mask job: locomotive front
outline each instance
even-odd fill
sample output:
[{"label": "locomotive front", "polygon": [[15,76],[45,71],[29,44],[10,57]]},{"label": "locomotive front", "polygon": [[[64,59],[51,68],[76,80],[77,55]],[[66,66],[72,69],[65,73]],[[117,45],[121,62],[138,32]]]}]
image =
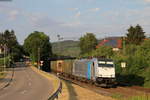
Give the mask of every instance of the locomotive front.
[{"label": "locomotive front", "polygon": [[109,59],[102,59],[98,58],[96,62],[96,68],[95,66],[96,74],[96,81],[98,84],[105,85],[113,85],[115,82],[115,68],[113,60]]}]

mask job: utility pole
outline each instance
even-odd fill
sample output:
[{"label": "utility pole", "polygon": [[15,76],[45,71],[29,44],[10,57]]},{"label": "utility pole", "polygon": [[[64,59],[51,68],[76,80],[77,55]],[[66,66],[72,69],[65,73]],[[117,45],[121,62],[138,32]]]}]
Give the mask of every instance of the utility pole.
[{"label": "utility pole", "polygon": [[126,38],[124,36],[123,38],[123,53],[125,56],[125,44],[126,46],[125,42]]},{"label": "utility pole", "polygon": [[40,48],[38,48],[38,69],[40,69],[40,63],[39,65],[40,61]]},{"label": "utility pole", "polygon": [[6,44],[4,44],[4,69],[3,69],[5,72],[6,64]]}]

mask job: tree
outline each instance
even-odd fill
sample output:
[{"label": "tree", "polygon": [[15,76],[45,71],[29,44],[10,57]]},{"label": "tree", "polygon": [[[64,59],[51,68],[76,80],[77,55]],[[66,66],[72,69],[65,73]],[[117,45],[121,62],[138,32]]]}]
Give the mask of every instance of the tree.
[{"label": "tree", "polygon": [[113,56],[113,52],[111,47],[105,46],[100,46],[100,47],[93,51],[92,54],[94,56],[98,57],[102,57],[111,58]]},{"label": "tree", "polygon": [[84,54],[89,53],[93,50],[96,49],[97,41],[97,40],[94,34],[92,33],[85,33],[87,34],[80,38],[80,40],[79,45],[81,50],[81,54]]},{"label": "tree", "polygon": [[129,30],[128,28],[128,33],[126,34],[127,36],[127,43],[130,44],[134,44],[138,45],[139,44],[144,40],[145,36],[144,33],[145,35],[145,33],[140,25],[138,25],[134,27],[132,26],[130,26]]},{"label": "tree", "polygon": [[40,57],[39,59],[42,60],[46,60],[51,54],[52,56],[51,43],[49,41],[49,37],[42,32],[41,32],[36,31],[32,33],[25,39],[24,44],[25,53],[26,51],[30,56],[33,61],[38,61],[38,57],[39,55]]},{"label": "tree", "polygon": [[23,55],[22,51],[24,51],[20,48],[22,48],[20,44],[19,46],[19,44],[16,37],[14,30],[8,31],[10,30],[5,30],[4,33],[0,33],[0,44],[2,45],[6,45],[8,49],[9,50],[7,50],[10,55],[11,55],[13,59],[12,60],[16,61],[20,59]]}]

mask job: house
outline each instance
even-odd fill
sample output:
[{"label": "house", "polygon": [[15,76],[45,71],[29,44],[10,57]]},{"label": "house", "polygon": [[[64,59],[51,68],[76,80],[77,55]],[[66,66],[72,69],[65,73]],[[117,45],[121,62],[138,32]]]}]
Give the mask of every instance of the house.
[{"label": "house", "polygon": [[101,46],[109,46],[113,48],[113,51],[119,51],[122,47],[122,38],[120,37],[108,37],[110,38],[106,38],[100,41],[100,42],[97,46],[96,48],[99,48]]},{"label": "house", "polygon": [[7,53],[8,53],[9,50],[7,46],[5,45],[0,44],[0,55],[3,55],[4,53],[4,49],[6,54]]},{"label": "house", "polygon": [[0,43],[0,54],[3,54],[4,49],[2,45]]}]

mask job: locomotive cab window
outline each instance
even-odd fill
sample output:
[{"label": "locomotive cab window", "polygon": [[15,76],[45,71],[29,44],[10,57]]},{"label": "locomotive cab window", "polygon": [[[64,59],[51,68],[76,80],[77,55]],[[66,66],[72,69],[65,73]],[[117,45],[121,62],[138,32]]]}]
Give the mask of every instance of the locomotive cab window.
[{"label": "locomotive cab window", "polygon": [[113,66],[113,61],[99,61],[98,64],[99,67],[113,67],[114,65]]},{"label": "locomotive cab window", "polygon": [[106,66],[109,67],[114,67],[114,63],[112,61],[108,61],[107,63],[106,61]]}]

